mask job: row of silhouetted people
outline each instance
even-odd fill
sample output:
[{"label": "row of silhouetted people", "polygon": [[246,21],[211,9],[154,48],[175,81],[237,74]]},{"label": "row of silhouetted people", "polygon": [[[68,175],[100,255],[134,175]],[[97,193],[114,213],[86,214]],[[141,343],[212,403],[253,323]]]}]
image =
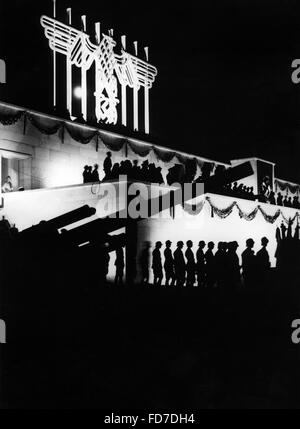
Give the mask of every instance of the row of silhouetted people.
[{"label": "row of silhouetted people", "polygon": [[[138,160],[131,161],[127,159],[123,160],[119,163],[112,163],[111,156],[111,152],[107,152],[107,155],[103,163],[103,172],[104,174],[103,181],[119,179],[119,176],[126,176],[128,180],[132,180],[163,184],[164,180],[161,173],[161,167],[157,167],[154,163],[149,163],[148,160],[143,161],[141,165],[138,165]],[[99,182],[99,165],[95,163],[94,167],[85,165],[82,175],[83,175],[83,183]]]},{"label": "row of silhouetted people", "polygon": [[[255,254],[253,248],[255,243],[251,238],[246,241],[246,248],[242,254],[242,265],[240,266],[239,258],[236,252],[239,245],[236,241],[228,242],[219,242],[218,247],[216,252],[214,252],[215,244],[211,241],[207,243],[207,248],[205,251],[206,243],[200,240],[196,252],[193,251],[193,241],[187,240],[185,251],[183,241],[178,241],[176,249],[173,253],[171,249],[172,242],[168,239],[165,243],[165,248],[161,252],[162,244],[160,241],[156,241],[155,247],[152,253],[152,261],[153,281],[154,285],[161,285],[165,275],[165,285],[190,286],[194,285],[211,287],[216,286],[226,286],[229,288],[234,288],[241,282],[241,268],[245,285],[249,286],[256,281],[264,281],[270,267],[270,261],[267,249],[268,239],[264,236],[261,240],[261,249]],[[147,257],[143,257],[140,261],[143,283],[148,283],[149,279],[149,268],[147,265]],[[150,246],[149,242],[144,249],[144,253]]]},{"label": "row of silhouetted people", "polygon": [[[162,175],[162,168],[145,160],[140,166],[137,159],[132,161],[126,159],[113,164],[111,159],[112,155],[111,152],[107,152],[106,157],[103,163],[103,181],[110,180],[116,180],[122,175],[127,176],[128,180],[133,180],[153,183],[164,184],[164,179]],[[210,188],[210,192],[254,201],[255,200],[271,204],[299,209],[300,205],[298,194],[293,197],[283,196],[279,191],[276,196],[275,191],[270,191],[268,198],[259,195],[255,195],[253,187],[248,187],[241,183],[234,182],[233,184],[229,183],[220,187]],[[184,171],[183,166],[177,165],[170,168],[166,178],[168,184],[190,182],[194,181],[194,175]],[[93,167],[85,164],[83,174],[83,183],[99,182],[99,167],[97,163]],[[209,175],[203,175],[196,179],[196,182],[200,180],[204,182],[208,179]]]}]

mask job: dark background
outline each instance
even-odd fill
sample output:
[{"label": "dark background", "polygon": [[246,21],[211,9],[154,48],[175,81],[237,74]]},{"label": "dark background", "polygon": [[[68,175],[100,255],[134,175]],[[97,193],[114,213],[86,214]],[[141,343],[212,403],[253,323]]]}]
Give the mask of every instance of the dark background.
[{"label": "dark background", "polygon": [[[73,26],[80,28],[80,15],[87,14],[87,33],[94,34],[94,22],[100,21],[102,25],[101,31],[107,33],[109,28],[114,28],[116,40],[122,34],[127,34],[127,49],[133,53],[132,42],[138,39],[140,54],[144,45],[149,46],[150,62],[157,66],[159,74],[150,95],[150,127],[156,142],[174,148],[219,160],[227,160],[245,156],[258,156],[277,163],[276,172],[277,177],[300,182],[300,174],[298,166],[300,127],[300,85],[291,83],[292,60],[300,57],[300,7],[298,1],[259,1],[237,0],[195,2],[187,1],[170,4],[160,1],[145,2],[125,1],[98,2],[90,0],[57,0],[57,18],[66,21],[66,7],[72,7]],[[7,61],[7,85],[0,88],[0,99],[25,107],[43,111],[49,110],[52,98],[52,56],[39,21],[41,14],[52,15],[52,1],[1,1],[0,12],[0,57]]]}]

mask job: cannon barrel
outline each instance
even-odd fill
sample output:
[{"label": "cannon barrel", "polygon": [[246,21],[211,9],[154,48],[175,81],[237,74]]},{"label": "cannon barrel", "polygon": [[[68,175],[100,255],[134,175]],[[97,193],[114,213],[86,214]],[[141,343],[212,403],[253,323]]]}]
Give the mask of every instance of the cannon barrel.
[{"label": "cannon barrel", "polygon": [[70,230],[65,233],[65,239],[72,243],[77,244],[92,240],[102,239],[109,233],[119,229],[126,225],[126,219],[112,219],[97,219],[91,222],[89,222],[76,228]]},{"label": "cannon barrel", "polygon": [[23,237],[27,237],[29,235],[38,233],[41,231],[45,231],[56,230],[73,223],[82,220],[95,214],[97,210],[86,205],[83,206],[79,208],[63,214],[47,221],[42,221],[38,224],[23,230],[20,234],[22,238]]},{"label": "cannon barrel", "polygon": [[205,192],[209,192],[217,187],[221,187],[226,184],[234,182],[249,176],[253,174],[253,170],[250,161],[243,163],[232,168],[227,169],[219,175],[214,175],[209,178],[205,183]]},{"label": "cannon barrel", "polygon": [[104,236],[95,241],[91,242],[88,244],[80,248],[79,251],[84,253],[87,252],[96,252],[94,253],[96,256],[98,251],[99,253],[99,249],[104,250],[104,244],[106,243],[108,244],[107,249],[106,247],[108,253],[115,251],[118,247],[122,247],[126,246],[127,241],[126,234],[122,233],[120,234],[111,236],[109,235]]}]

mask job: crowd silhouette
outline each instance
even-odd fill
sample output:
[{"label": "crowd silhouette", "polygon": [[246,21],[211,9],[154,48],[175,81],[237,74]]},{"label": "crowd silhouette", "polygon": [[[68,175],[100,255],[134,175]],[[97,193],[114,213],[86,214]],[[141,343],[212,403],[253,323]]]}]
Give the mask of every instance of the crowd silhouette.
[{"label": "crowd silhouette", "polygon": [[[242,264],[240,265],[239,258],[236,252],[239,245],[236,241],[228,242],[219,242],[215,252],[215,243],[211,241],[206,244],[203,240],[199,242],[195,253],[193,249],[194,244],[190,239],[186,243],[186,249],[183,241],[178,241],[176,245],[176,250],[172,253],[171,247],[172,242],[168,239],[162,252],[163,245],[161,241],[157,241],[152,252],[152,262],[151,267],[153,274],[153,286],[161,286],[165,277],[164,285],[169,286],[185,286],[187,287],[198,286],[210,288],[217,287],[225,287],[234,291],[239,285],[243,283],[247,286],[253,286],[258,279],[260,283],[266,281],[270,267],[270,260],[267,247],[269,241],[265,236],[261,240],[261,249],[255,254],[253,248],[255,243],[253,239],[249,238],[246,242],[246,248],[242,253]],[[141,283],[145,284],[149,283],[150,253],[151,242],[146,241],[140,253],[139,263],[142,276]]]},{"label": "crowd silhouette", "polygon": [[[143,161],[139,167],[138,160],[133,160],[133,162],[127,159],[123,160],[119,163],[112,163],[111,156],[111,152],[107,152],[106,157],[103,163],[103,168],[104,176],[102,181],[113,180],[119,179],[119,176],[125,175],[130,180],[140,181],[154,183],[163,184],[164,180],[161,173],[161,167],[157,166],[153,163],[149,163],[148,160]],[[94,164],[94,171],[91,166],[85,165],[83,173],[83,183],[99,182],[98,164]]]},{"label": "crowd silhouette", "polygon": [[[103,164],[103,177],[101,181],[116,180],[123,175],[132,181],[140,181],[148,183],[166,184],[162,174],[162,168],[146,160],[139,165],[139,161],[136,159],[132,161],[127,159],[112,164],[112,156],[111,152],[107,152]],[[283,196],[280,192],[276,193],[271,189],[267,197],[262,194],[255,194],[253,187],[239,182],[234,182],[223,185],[213,185],[209,186],[209,192],[227,196],[266,203],[281,206],[300,209],[300,203],[298,194],[292,197],[287,195]],[[167,170],[166,181],[169,186],[175,183],[206,183],[212,175],[212,168],[210,163],[204,163],[200,175],[196,177],[197,166],[193,160],[188,160],[184,166],[181,164],[176,164]],[[83,179],[83,183],[92,183],[100,181],[98,163],[93,166],[85,165],[82,173]],[[213,176],[216,178],[221,177],[226,169],[224,165],[218,165],[215,169]]]}]

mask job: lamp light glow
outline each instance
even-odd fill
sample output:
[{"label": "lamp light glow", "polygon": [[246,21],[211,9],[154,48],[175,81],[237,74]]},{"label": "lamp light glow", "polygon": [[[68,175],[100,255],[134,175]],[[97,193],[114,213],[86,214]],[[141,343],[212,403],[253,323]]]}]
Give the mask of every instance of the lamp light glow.
[{"label": "lamp light glow", "polygon": [[78,86],[79,87],[75,87],[74,90],[74,96],[79,99],[83,98],[82,97],[82,88]]}]

